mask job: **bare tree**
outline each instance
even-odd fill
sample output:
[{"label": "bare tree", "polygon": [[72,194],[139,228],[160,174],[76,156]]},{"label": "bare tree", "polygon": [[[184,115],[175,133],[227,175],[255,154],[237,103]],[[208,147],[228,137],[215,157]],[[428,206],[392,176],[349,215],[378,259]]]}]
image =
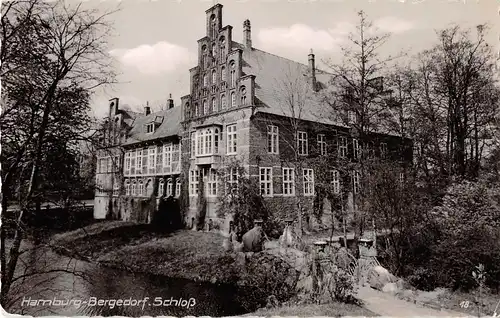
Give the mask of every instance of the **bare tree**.
[{"label": "bare tree", "polygon": [[[3,131],[12,130],[23,120],[25,124],[10,141],[7,151],[2,154],[2,194],[7,193],[12,184],[13,176],[21,170],[30,171],[26,190],[20,194],[21,204],[16,223],[14,241],[8,257],[5,248],[5,229],[2,225],[2,244],[1,248],[2,278],[1,300],[3,305],[13,281],[25,228],[25,220],[32,211],[30,206],[40,189],[40,177],[44,152],[50,140],[50,132],[57,131],[55,125],[64,121],[65,115],[77,109],[89,109],[88,99],[71,98],[67,93],[82,90],[86,92],[96,87],[113,82],[114,76],[107,54],[106,39],[111,29],[107,18],[111,12],[101,14],[96,10],[84,9],[81,5],[71,6],[62,2],[48,3],[38,0],[12,1],[6,6],[2,6],[1,28],[2,32],[2,64],[1,69],[4,100],[0,124]],[[3,211],[7,206],[7,197],[3,194],[2,202]],[[71,105],[74,109],[63,108],[58,111],[58,105],[67,107]],[[70,130],[70,134],[79,135],[75,130]],[[80,101],[72,105],[71,101]]]},{"label": "bare tree", "polygon": [[[384,132],[384,122],[388,113],[383,82],[383,76],[390,62],[394,60],[394,57],[380,58],[379,50],[387,41],[390,35],[386,33],[381,34],[375,30],[373,23],[368,20],[364,12],[358,12],[359,20],[356,31],[349,34],[348,38],[350,46],[341,48],[344,58],[341,64],[335,64],[328,60],[327,63],[333,76],[332,82],[325,92],[324,99],[335,115],[345,126],[350,127],[352,136],[357,139],[358,144],[352,146],[359,155],[356,159],[356,165],[353,166],[352,179],[360,177],[360,186],[359,191],[353,191],[354,201],[355,243],[362,234],[365,221],[363,211],[367,203],[365,199],[367,189],[367,164],[374,151],[372,141],[377,134]],[[356,149],[361,146],[363,151]]]}]

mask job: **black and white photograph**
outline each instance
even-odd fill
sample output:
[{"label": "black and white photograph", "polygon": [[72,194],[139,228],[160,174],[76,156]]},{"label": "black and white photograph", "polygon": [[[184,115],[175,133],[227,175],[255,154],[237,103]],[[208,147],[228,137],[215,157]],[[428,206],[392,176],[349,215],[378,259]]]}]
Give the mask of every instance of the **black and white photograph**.
[{"label": "black and white photograph", "polygon": [[117,317],[277,317],[500,317],[500,0],[2,0],[0,21],[0,156],[1,172],[0,303],[2,316]]}]

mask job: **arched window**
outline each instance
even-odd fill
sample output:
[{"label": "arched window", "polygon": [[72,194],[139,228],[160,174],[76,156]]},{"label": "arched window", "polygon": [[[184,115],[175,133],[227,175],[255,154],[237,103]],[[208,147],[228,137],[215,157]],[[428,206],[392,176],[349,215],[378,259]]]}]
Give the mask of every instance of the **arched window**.
[{"label": "arched window", "polygon": [[208,104],[206,100],[204,100],[203,103],[203,115],[207,115],[208,113]]},{"label": "arched window", "polygon": [[212,70],[212,84],[215,85],[217,81],[216,70],[214,70],[216,69]]},{"label": "arched window", "polygon": [[164,179],[160,179],[158,189],[158,197],[162,197],[164,193]]},{"label": "arched window", "polygon": [[204,87],[208,86],[208,74],[205,73],[203,76],[203,85]]},{"label": "arched window", "polygon": [[220,137],[220,132],[219,128],[215,128],[214,135],[214,154],[218,154],[219,141]]},{"label": "arched window", "polygon": [[225,94],[221,94],[221,108],[222,110],[226,109],[227,105],[226,104],[226,98]]},{"label": "arched window", "polygon": [[230,75],[231,83],[231,87],[234,87],[236,83],[235,63],[233,60],[230,64]]},{"label": "arched window", "polygon": [[136,181],[134,180],[132,184],[131,193],[132,196],[135,196],[136,194]]},{"label": "arched window", "polygon": [[125,192],[126,196],[130,196],[130,182],[128,179],[125,183]]},{"label": "arched window", "polygon": [[246,105],[246,89],[243,85],[243,87],[241,87],[240,91],[241,105]]},{"label": "arched window", "polygon": [[225,55],[225,37],[223,36],[219,39],[220,43],[220,55],[221,61],[224,61]]},{"label": "arched window", "polygon": [[168,179],[167,182],[166,192],[166,196],[169,197],[172,195],[173,195],[172,190],[172,179]]},{"label": "arched window", "polygon": [[215,112],[217,111],[217,107],[216,98],[214,98],[216,97],[212,98],[212,111]]},{"label": "arched window", "polygon": [[231,107],[235,107],[236,105],[236,97],[234,92],[232,92],[231,95]]},{"label": "arched window", "polygon": [[195,103],[194,105],[194,109],[195,117],[199,116],[199,110],[198,103]]},{"label": "arched window", "polygon": [[140,180],[138,184],[138,196],[143,196],[144,194],[144,185],[142,180]]},{"label": "arched window", "polygon": [[178,178],[176,181],[175,190],[175,197],[179,198],[181,191],[181,183]]},{"label": "arched window", "polygon": [[221,69],[221,81],[224,81],[222,82],[226,81],[226,70],[225,66],[222,66]]}]

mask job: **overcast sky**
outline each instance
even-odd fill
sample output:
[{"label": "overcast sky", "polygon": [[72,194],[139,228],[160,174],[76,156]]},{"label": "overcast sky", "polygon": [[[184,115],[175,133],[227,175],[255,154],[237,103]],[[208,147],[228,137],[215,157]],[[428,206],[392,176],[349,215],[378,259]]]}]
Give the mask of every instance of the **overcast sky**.
[{"label": "overcast sky", "polygon": [[[233,25],[233,40],[242,42],[242,24],[245,19],[251,20],[253,47],[307,64],[308,49],[313,49],[318,62],[329,58],[339,60],[339,46],[345,44],[346,36],[357,21],[356,12],[363,9],[379,29],[393,34],[383,51],[386,55],[403,51],[414,53],[431,46],[436,40],[436,31],[455,23],[468,27],[487,22],[491,28],[488,39],[496,49],[500,44],[500,1],[495,0],[261,0],[228,0],[217,2],[223,5],[223,25]],[[121,8],[112,18],[115,32],[109,43],[110,54],[116,59],[117,70],[120,74],[118,80],[122,83],[96,93],[93,102],[94,115],[101,117],[107,113],[107,99],[114,97],[120,97],[120,104],[128,104],[138,111],[148,101],[154,110],[172,94],[176,105],[180,103],[180,97],[189,93],[189,69],[195,65],[197,45],[197,40],[205,36],[205,11],[217,1],[209,0],[131,0],[117,1],[88,0],[85,5],[106,9]]]}]

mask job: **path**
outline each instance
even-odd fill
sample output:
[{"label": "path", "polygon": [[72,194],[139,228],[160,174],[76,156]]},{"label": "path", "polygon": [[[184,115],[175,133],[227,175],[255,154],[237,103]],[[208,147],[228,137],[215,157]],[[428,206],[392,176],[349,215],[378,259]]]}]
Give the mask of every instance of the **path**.
[{"label": "path", "polygon": [[403,300],[397,298],[389,294],[384,293],[366,286],[359,288],[358,294],[358,298],[364,302],[364,307],[382,316],[401,317],[420,317],[424,316],[441,317],[467,317],[467,314],[449,310],[436,310],[431,308],[425,307]]}]

